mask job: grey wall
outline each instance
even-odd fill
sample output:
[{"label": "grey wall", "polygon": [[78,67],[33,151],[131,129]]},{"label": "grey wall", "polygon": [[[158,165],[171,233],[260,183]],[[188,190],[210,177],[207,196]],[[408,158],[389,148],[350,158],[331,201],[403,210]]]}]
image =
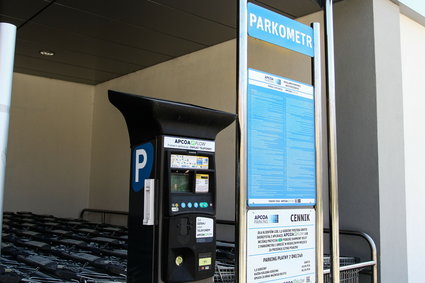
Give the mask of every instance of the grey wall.
[{"label": "grey wall", "polygon": [[[373,237],[380,251],[379,167],[378,159],[377,114],[374,35],[373,24],[373,3],[369,0],[348,0],[337,3],[334,10],[335,22],[335,54],[336,92],[338,151],[338,169],[340,224],[341,229],[364,231]],[[369,259],[369,248],[363,241],[344,236],[341,239],[341,255],[354,255],[359,256],[364,260]]]},{"label": "grey wall", "polygon": [[[348,0],[337,3],[334,8],[335,26],[335,53],[336,93],[338,149],[338,169],[340,206],[340,219],[341,229],[361,230],[370,234],[379,243],[380,232],[378,161],[377,127],[375,74],[374,55],[373,10],[372,1],[366,0]],[[347,253],[351,254],[355,251],[349,249]]]},{"label": "grey wall", "polygon": [[94,89],[92,86],[14,73],[13,81],[13,90],[11,106],[4,205],[5,211],[31,211],[35,213],[50,214],[63,217],[78,217],[80,210],[88,206],[88,199],[90,179],[92,117]]}]

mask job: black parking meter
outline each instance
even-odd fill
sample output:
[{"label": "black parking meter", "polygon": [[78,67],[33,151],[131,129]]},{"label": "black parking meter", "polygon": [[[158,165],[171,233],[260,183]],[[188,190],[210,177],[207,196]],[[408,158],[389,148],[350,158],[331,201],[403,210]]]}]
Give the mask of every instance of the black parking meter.
[{"label": "black parking meter", "polygon": [[130,193],[128,231],[128,282],[186,282],[202,280],[214,276],[216,236],[215,222],[216,198],[215,136],[235,120],[235,115],[224,112],[192,105],[122,93],[109,90],[109,101],[120,110],[126,121],[130,137],[131,155]]}]

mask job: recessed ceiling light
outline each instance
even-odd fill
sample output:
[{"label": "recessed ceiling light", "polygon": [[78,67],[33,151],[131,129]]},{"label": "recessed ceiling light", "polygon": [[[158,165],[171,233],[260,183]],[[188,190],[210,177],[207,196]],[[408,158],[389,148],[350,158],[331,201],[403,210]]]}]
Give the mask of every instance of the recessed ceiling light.
[{"label": "recessed ceiling light", "polygon": [[55,54],[55,52],[47,50],[40,50],[39,53],[44,56],[54,56]]}]

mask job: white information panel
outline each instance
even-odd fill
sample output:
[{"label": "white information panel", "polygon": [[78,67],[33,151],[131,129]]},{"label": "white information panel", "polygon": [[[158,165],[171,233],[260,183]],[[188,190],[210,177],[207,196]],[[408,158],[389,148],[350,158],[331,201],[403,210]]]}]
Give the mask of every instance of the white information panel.
[{"label": "white information panel", "polygon": [[198,193],[208,193],[209,189],[209,175],[207,174],[196,174],[195,192]]},{"label": "white information panel", "polygon": [[314,209],[267,209],[263,210],[252,210],[248,211],[247,224],[247,283],[268,282],[291,283],[311,283],[315,281],[315,213]]},{"label": "white information panel", "polygon": [[193,150],[200,151],[215,152],[215,142],[213,141],[207,140],[189,139],[191,138],[178,137],[164,136],[164,148],[171,148],[178,149]]},{"label": "white information panel", "polygon": [[196,217],[196,238],[212,238],[214,235],[214,221],[212,218],[200,217]]}]

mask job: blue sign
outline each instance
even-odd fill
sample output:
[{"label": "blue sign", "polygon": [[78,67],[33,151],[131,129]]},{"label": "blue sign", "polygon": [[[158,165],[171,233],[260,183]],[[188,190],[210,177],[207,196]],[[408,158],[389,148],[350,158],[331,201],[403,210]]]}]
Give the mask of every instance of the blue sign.
[{"label": "blue sign", "polygon": [[315,148],[314,101],[313,86],[285,78],[255,70],[249,68],[248,75],[248,105],[247,109],[248,121],[248,202],[248,206],[297,206],[314,205],[316,201],[316,171]]},{"label": "blue sign", "polygon": [[252,37],[269,42],[276,45],[313,57],[314,55],[313,29],[312,28],[294,20],[251,3],[248,3],[248,34]]},{"label": "blue sign", "polygon": [[152,143],[145,143],[145,144],[138,146],[133,149],[132,156],[132,169],[131,187],[134,192],[140,192],[144,187],[144,181],[150,177],[152,171],[154,158],[154,149]]}]

